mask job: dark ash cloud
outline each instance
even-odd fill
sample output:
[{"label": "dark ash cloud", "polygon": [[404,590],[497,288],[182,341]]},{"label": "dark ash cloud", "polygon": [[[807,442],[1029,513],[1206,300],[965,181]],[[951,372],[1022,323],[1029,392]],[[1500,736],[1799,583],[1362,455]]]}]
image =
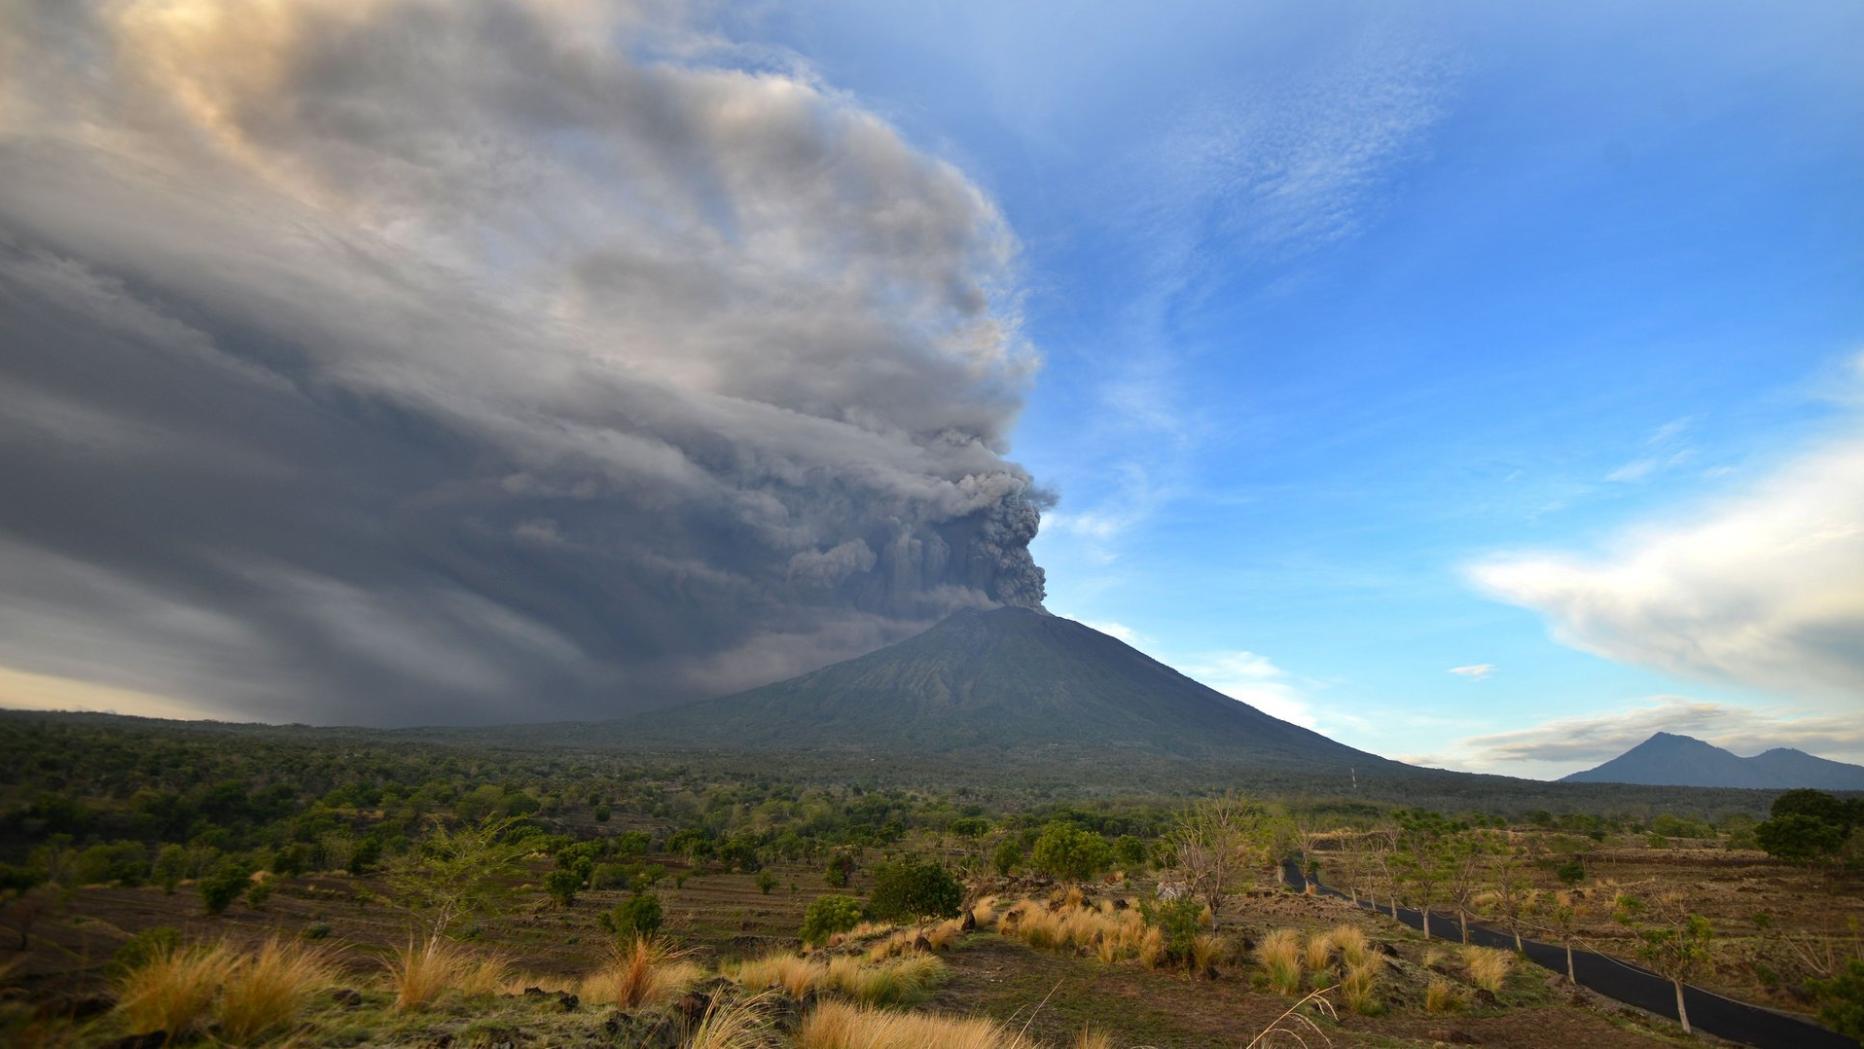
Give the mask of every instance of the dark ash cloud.
[{"label": "dark ash cloud", "polygon": [[965,605],[1041,603],[1043,576],[1028,554],[1043,497],[1004,453],[1034,357],[1017,335],[1013,239],[990,201],[952,167],[911,149],[888,125],[798,73],[747,71],[667,18],[568,3],[314,2],[260,8],[175,1],[93,6],[25,0],[0,9],[0,557],[0,665],[193,699],[228,713],[272,719],[396,723],[588,716],[751,685],[878,646]]}]

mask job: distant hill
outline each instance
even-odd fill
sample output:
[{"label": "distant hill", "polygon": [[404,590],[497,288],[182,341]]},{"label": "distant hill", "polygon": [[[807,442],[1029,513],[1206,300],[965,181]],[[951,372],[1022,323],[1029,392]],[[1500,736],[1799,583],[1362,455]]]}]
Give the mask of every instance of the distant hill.
[{"label": "distant hill", "polygon": [[727,748],[793,750],[852,748],[925,754],[1000,749],[1032,757],[1046,751],[1115,749],[1186,757],[1208,755],[1250,764],[1336,772],[1409,771],[1409,767],[1349,747],[1220,694],[1114,638],[1074,621],[1023,608],[959,611],[919,635],[843,663],[734,695],[643,715],[625,722],[636,742],[662,741]]},{"label": "distant hill", "polygon": [[1814,788],[1833,790],[1864,790],[1864,766],[1831,761],[1791,748],[1777,748],[1746,758],[1691,737],[1660,732],[1625,753],[1594,768],[1564,777],[1562,782],[1775,789]]}]

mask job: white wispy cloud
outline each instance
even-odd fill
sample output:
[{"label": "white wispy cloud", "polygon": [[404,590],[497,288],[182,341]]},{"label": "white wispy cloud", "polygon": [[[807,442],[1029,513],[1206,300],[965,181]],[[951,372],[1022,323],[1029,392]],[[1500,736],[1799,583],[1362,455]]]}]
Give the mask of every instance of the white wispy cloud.
[{"label": "white wispy cloud", "polygon": [[1511,553],[1481,561],[1466,569],[1474,585],[1493,597],[1543,614],[1562,643],[1609,658],[1719,682],[1736,682],[1772,691],[1853,699],[1864,689],[1864,433],[1855,433],[1805,451],[1744,491],[1718,502],[1626,531],[1602,553],[1590,556],[1558,552]]},{"label": "white wispy cloud", "polygon": [[1334,704],[1322,704],[1315,694],[1324,684],[1291,673],[1260,653],[1240,649],[1207,653],[1170,662],[1182,672],[1217,691],[1281,720],[1330,734],[1367,732],[1373,726],[1365,719]]},{"label": "white wispy cloud", "polygon": [[1482,680],[1493,674],[1496,668],[1493,664],[1485,663],[1478,663],[1449,668],[1448,673],[1474,680]]}]

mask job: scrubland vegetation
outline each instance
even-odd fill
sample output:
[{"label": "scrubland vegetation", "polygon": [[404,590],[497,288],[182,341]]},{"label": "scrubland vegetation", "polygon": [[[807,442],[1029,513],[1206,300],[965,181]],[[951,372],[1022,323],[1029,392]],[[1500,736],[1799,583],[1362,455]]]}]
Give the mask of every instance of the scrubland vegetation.
[{"label": "scrubland vegetation", "polygon": [[[1047,789],[832,783],[680,759],[406,744],[335,734],[252,733],[234,747],[207,730],[120,730],[83,720],[0,720],[0,889],[11,946],[0,1005],[0,1039],[13,1044],[891,1046],[1001,1047],[1416,1044],[1497,1037],[1514,1045],[1653,1044],[1681,1036],[1678,1026],[1586,995],[1512,951],[1457,943],[1466,927],[1607,952],[1686,981],[1857,1031],[1864,980],[1856,802],[1792,791],[1760,820],[1746,806],[1678,812],[1427,809],[1297,792],[1175,796],[1139,791],[1056,800]],[[1436,907],[1435,942],[1389,919],[1391,906]],[[1297,894],[1283,885],[1282,863],[1317,875],[1346,898]]]}]

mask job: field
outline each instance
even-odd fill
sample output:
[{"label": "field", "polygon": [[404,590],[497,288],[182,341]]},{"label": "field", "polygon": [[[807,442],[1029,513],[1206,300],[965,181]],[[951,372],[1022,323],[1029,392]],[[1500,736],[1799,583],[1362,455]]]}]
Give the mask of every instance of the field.
[{"label": "field", "polygon": [[[1859,954],[1864,881],[1842,862],[1784,863],[1746,846],[1762,803],[1726,809],[1719,798],[1661,822],[1633,812],[1421,812],[1379,802],[1299,794],[1202,799],[1143,791],[1058,800],[1048,791],[921,785],[866,788],[667,757],[267,735],[228,748],[213,734],[53,721],[12,723],[1,835],[7,933],[0,1021],[13,1045],[155,1045],[134,983],[195,946],[216,950],[217,982],[176,1042],[315,1045],[960,1045],[960,1017],[979,1046],[1479,1045],[1537,1047],[1684,1044],[1676,1022],[1619,1005],[1500,952],[1469,954],[1339,901],[1283,887],[1277,861],[1304,858],[1338,886],[1355,870],[1375,897],[1429,891],[1432,868],[1398,874],[1441,851],[1441,871],[1475,870],[1489,895],[1516,868],[1534,900],[1577,886],[1597,897],[1687,885],[1689,909],[1714,927],[1711,955],[1692,983],[1810,1017],[1828,1005],[1816,988]],[[232,990],[266,952],[314,959],[305,988],[260,1035],[242,1036]],[[1643,928],[1598,907],[1572,930],[1584,945],[1634,959]],[[470,962],[444,970],[428,996],[411,1002],[397,956],[430,941]],[[1196,846],[1228,826],[1222,869],[1203,882]],[[840,900],[850,909],[806,946],[803,929]],[[752,1028],[737,1040],[705,1040],[733,1015]],[[947,1025],[930,1034],[876,1033],[903,1020]],[[1501,922],[1504,909],[1469,896],[1482,921]],[[1375,859],[1399,879],[1380,883]],[[472,889],[448,903],[445,885]]]}]

